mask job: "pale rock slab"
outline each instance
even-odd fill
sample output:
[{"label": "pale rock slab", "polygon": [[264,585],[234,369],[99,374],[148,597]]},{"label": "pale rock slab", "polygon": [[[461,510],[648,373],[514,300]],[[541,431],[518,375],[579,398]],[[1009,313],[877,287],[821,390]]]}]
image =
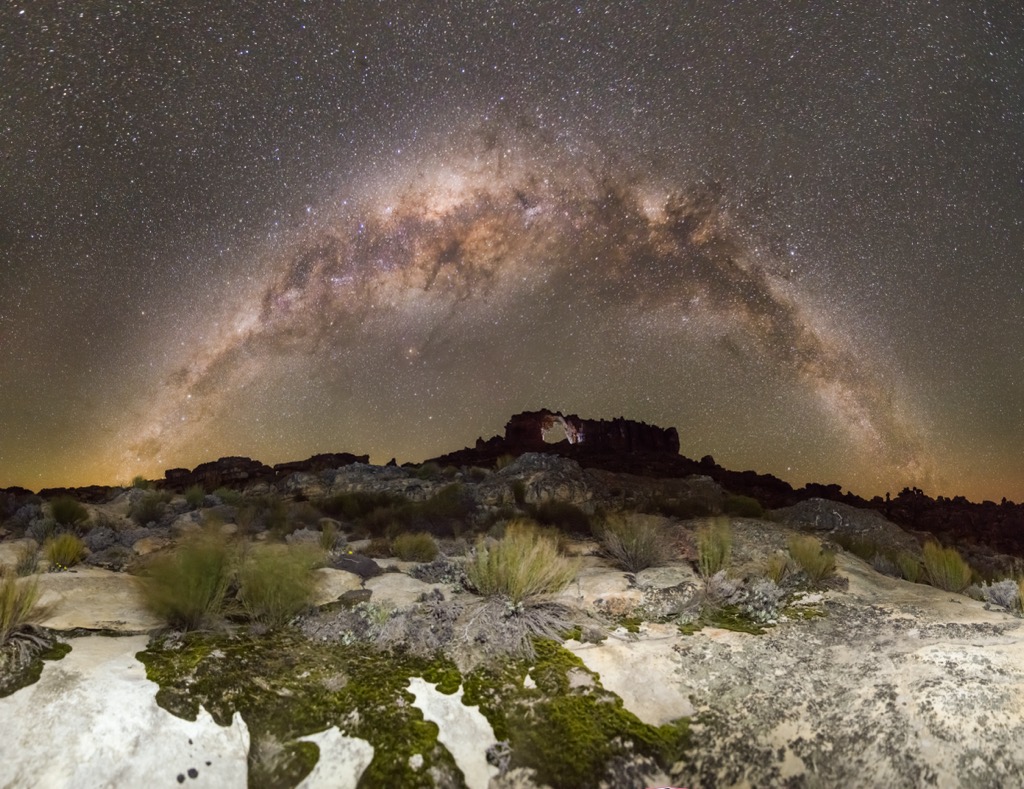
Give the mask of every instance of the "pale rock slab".
[{"label": "pale rock slab", "polygon": [[162,622],[144,607],[136,577],[99,568],[78,566],[65,572],[39,574],[40,605],[50,609],[50,615],[39,624],[57,630],[68,630],[79,628],[130,633],[143,633],[161,626]]},{"label": "pale rock slab", "polygon": [[410,606],[416,603],[422,595],[430,593],[435,589],[444,590],[444,584],[429,584],[402,573],[391,573],[384,574],[365,580],[365,587],[373,592],[373,602],[387,602],[399,608]]},{"label": "pale rock slab", "polygon": [[0,787],[146,787],[152,789],[179,787],[179,774],[189,787],[245,787],[247,780],[248,728],[237,712],[228,727],[220,727],[202,707],[195,722],[175,717],[156,705],[157,685],[145,678],[145,668],[134,656],[146,647],[148,638],[142,635],[121,638],[91,637],[70,639],[72,650],[63,660],[46,663],[40,681],[0,700],[0,718],[4,723],[4,735],[0,740]]},{"label": "pale rock slab", "polygon": [[413,704],[422,711],[425,719],[435,723],[439,728],[438,740],[448,749],[463,774],[468,789],[487,789],[490,780],[498,775],[498,769],[486,761],[486,750],[497,742],[492,728],[478,708],[464,705],[462,701],[463,687],[450,695],[440,693],[435,686],[418,677],[412,677],[408,688],[417,700]]},{"label": "pale rock slab", "polygon": [[324,731],[298,738],[299,741],[312,742],[320,749],[320,757],[312,772],[299,784],[297,789],[356,789],[360,778],[373,759],[375,750],[367,741],[342,735],[338,727],[333,726]]},{"label": "pale rock slab", "polygon": [[329,568],[318,568],[314,573],[317,578],[316,592],[314,598],[314,605],[319,606],[336,601],[346,592],[362,588],[362,579],[357,575],[348,571]]}]

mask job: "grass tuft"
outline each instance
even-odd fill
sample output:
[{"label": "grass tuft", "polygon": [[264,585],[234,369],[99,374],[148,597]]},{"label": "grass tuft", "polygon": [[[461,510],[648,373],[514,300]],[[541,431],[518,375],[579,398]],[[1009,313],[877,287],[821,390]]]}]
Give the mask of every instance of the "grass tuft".
[{"label": "grass tuft", "polygon": [[231,549],[224,537],[211,531],[205,531],[182,541],[173,552],[156,557],[149,565],[140,580],[144,604],[153,613],[172,627],[184,630],[194,630],[209,625],[221,613],[231,577],[233,558]]},{"label": "grass tuft", "polygon": [[790,570],[790,557],[780,552],[777,552],[768,557],[765,564],[765,576],[775,584],[779,586]]},{"label": "grass tuft", "polygon": [[38,565],[40,549],[38,545],[33,541],[26,541],[20,546],[16,555],[15,572],[17,576],[21,577],[30,575],[36,572]]},{"label": "grass tuft", "polygon": [[191,508],[196,509],[202,506],[205,496],[205,491],[203,487],[199,485],[193,485],[185,490],[184,495],[186,502]]},{"label": "grass tuft", "polygon": [[90,516],[85,506],[70,496],[60,496],[53,499],[50,504],[51,516],[56,523],[65,526],[71,526],[87,521]]},{"label": "grass tuft", "polygon": [[912,553],[901,551],[895,556],[895,562],[903,578],[908,581],[915,583],[919,582],[922,576],[923,569],[920,559]]},{"label": "grass tuft", "polygon": [[931,585],[946,591],[961,593],[970,585],[972,577],[972,571],[970,567],[955,548],[944,548],[937,543],[931,542],[925,544],[923,549],[924,567]]},{"label": "grass tuft", "polygon": [[37,621],[41,612],[35,607],[39,597],[38,579],[28,582],[19,583],[14,575],[4,572],[0,576],[0,646],[2,646],[24,626]]},{"label": "grass tuft", "polygon": [[727,519],[717,519],[710,525],[701,526],[697,533],[698,565],[700,573],[704,579],[708,579],[725,569],[731,554],[732,539],[731,530]]},{"label": "grass tuft", "polygon": [[737,517],[754,518],[761,518],[764,512],[763,508],[759,501],[750,496],[740,495],[727,495],[723,502],[723,510],[725,514]]},{"label": "grass tuft", "polygon": [[85,550],[84,542],[76,534],[65,532],[55,536],[44,544],[43,550],[46,557],[50,562],[59,568],[64,569],[74,566],[83,558]]},{"label": "grass tuft", "polygon": [[787,541],[790,555],[796,563],[805,572],[812,584],[816,585],[835,573],[836,567],[836,557],[834,552],[824,550],[820,541],[811,535],[794,535]]},{"label": "grass tuft", "polygon": [[647,568],[665,564],[672,556],[662,519],[656,516],[635,515],[629,518],[610,518],[605,524],[601,532],[600,537],[605,552],[625,571],[635,573]]},{"label": "grass tuft", "polygon": [[402,561],[429,562],[433,561],[438,555],[438,545],[430,534],[423,532],[416,533],[401,533],[391,541],[391,549],[396,557]]},{"label": "grass tuft", "polygon": [[313,570],[318,564],[320,557],[318,550],[303,546],[261,545],[252,549],[246,557],[239,571],[238,598],[249,619],[269,627],[280,627],[312,604],[315,585]]},{"label": "grass tuft", "polygon": [[559,591],[572,581],[578,570],[578,563],[560,555],[556,541],[543,535],[532,525],[521,522],[512,522],[507,527],[503,539],[489,546],[483,538],[477,544],[475,554],[467,564],[466,571],[469,582],[484,596],[506,596],[515,604],[534,597]]}]

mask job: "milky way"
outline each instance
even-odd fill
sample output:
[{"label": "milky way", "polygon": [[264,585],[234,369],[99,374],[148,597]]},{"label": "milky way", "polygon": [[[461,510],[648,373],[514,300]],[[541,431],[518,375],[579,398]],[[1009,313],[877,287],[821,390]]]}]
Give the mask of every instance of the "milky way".
[{"label": "milky way", "polygon": [[80,4],[7,2],[0,12],[0,487],[107,484],[234,454],[274,463],[326,452],[369,453],[374,462],[418,461],[499,433],[511,414],[545,407],[593,418],[625,417],[679,429],[682,453],[803,483],[835,483],[866,497],[917,485],[932,495],[1024,499],[1024,276],[1024,7],[1020,3],[913,0],[891,5],[835,0],[826,10],[800,0],[555,2],[371,2],[98,0]]},{"label": "milky way", "polygon": [[[459,394],[445,372],[452,361],[488,367],[495,389],[507,388],[520,375],[549,375],[551,371],[522,360],[502,342],[533,348],[547,343],[560,356],[616,358],[587,328],[597,323],[639,344],[711,343],[755,364],[773,368],[819,402],[865,459],[886,477],[918,483],[930,473],[923,462],[921,429],[901,414],[865,359],[801,304],[801,292],[775,270],[784,264],[766,253],[754,254],[731,225],[720,188],[711,183],[658,191],[612,173],[548,166],[479,158],[417,177],[402,189],[360,204],[360,211],[341,210],[323,227],[309,230],[287,255],[273,261],[265,283],[225,328],[198,347],[195,357],[171,375],[141,424],[129,426],[122,471],[127,474],[143,458],[178,456],[223,415],[223,394],[245,389],[285,359],[303,359],[303,369],[329,367],[335,380],[375,379],[372,391],[402,388],[403,380],[424,369],[445,400],[458,408]],[[600,377],[592,371],[578,375],[581,390],[597,385]],[[665,360],[669,377],[685,378],[689,370]]]}]

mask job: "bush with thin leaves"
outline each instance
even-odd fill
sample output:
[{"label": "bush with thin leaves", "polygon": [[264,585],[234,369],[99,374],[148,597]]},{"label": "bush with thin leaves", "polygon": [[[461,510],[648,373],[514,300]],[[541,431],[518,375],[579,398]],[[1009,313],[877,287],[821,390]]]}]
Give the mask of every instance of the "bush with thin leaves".
[{"label": "bush with thin leaves", "polygon": [[725,569],[731,555],[732,537],[729,522],[725,519],[717,519],[712,524],[701,527],[697,533],[698,565],[700,573],[705,580],[710,578],[720,571]]},{"label": "bush with thin leaves", "polygon": [[794,535],[787,541],[790,555],[796,563],[804,572],[812,584],[818,584],[835,573],[836,566],[836,557],[834,552],[825,550],[818,539],[810,535]]},{"label": "bush with thin leaves", "polygon": [[51,516],[56,523],[63,526],[72,526],[87,521],[90,516],[85,506],[70,496],[59,496],[50,502]]},{"label": "bush with thin leaves", "polygon": [[923,549],[924,567],[931,585],[946,591],[961,593],[970,585],[972,577],[972,571],[970,567],[955,548],[944,548],[937,543],[931,542],[925,544]]},{"label": "bush with thin leaves", "polygon": [[78,536],[68,531],[55,536],[44,544],[43,551],[47,559],[54,565],[60,568],[69,568],[79,563],[85,554],[85,544]]},{"label": "bush with thin leaves", "polygon": [[555,540],[541,534],[530,523],[514,522],[509,524],[502,539],[490,545],[482,538],[477,544],[475,554],[466,566],[466,574],[471,585],[483,596],[505,596],[515,603],[546,594],[558,592],[572,581],[578,570],[578,563],[559,554]]},{"label": "bush with thin leaves", "polygon": [[920,559],[915,555],[901,550],[896,556],[895,560],[902,576],[906,580],[915,583],[919,582],[922,574],[922,565]]},{"label": "bush with thin leaves", "polygon": [[238,598],[248,618],[253,621],[269,627],[277,627],[286,623],[312,604],[315,588],[315,578],[313,571],[319,560],[319,552],[307,546],[260,545],[253,548],[242,563],[238,575]]},{"label": "bush with thin leaves", "polygon": [[0,572],[0,646],[5,645],[23,626],[37,622],[42,612],[36,606],[39,597],[38,578],[28,581],[19,582],[15,576],[7,572]]},{"label": "bush with thin leaves", "polygon": [[635,573],[647,568],[665,564],[671,557],[671,550],[663,524],[663,520],[657,516],[636,514],[628,518],[609,518],[602,529],[600,535],[602,545],[606,553],[626,572]]},{"label": "bush with thin leaves", "polygon": [[765,561],[765,577],[769,579],[776,585],[780,584],[790,571],[790,561],[788,556],[781,552],[775,552]]},{"label": "bush with thin leaves", "polygon": [[319,544],[322,550],[328,553],[332,553],[340,548],[345,541],[344,537],[341,533],[336,523],[329,520],[324,520],[321,525],[319,540]]},{"label": "bush with thin leaves", "polygon": [[438,547],[433,537],[429,533],[420,532],[416,533],[401,533],[391,541],[391,548],[395,556],[402,561],[425,562],[432,562],[438,556]]},{"label": "bush with thin leaves", "polygon": [[211,625],[222,612],[233,569],[233,551],[224,537],[211,531],[204,531],[183,541],[172,552],[158,556],[149,564],[140,580],[143,602],[149,610],[172,627],[184,630],[192,630]]},{"label": "bush with thin leaves", "polygon": [[194,509],[201,507],[205,498],[205,491],[201,485],[193,485],[186,489],[184,493],[184,497],[187,504]]},{"label": "bush with thin leaves", "polygon": [[1009,610],[1016,610],[1020,604],[1018,582],[1011,579],[1004,579],[990,584],[983,584],[980,589],[983,599],[990,604],[999,606]]},{"label": "bush with thin leaves", "polygon": [[128,515],[141,526],[145,526],[152,522],[159,521],[165,511],[167,502],[171,500],[171,494],[165,491],[155,491],[151,490],[130,507]]},{"label": "bush with thin leaves", "polygon": [[16,575],[20,577],[31,575],[37,571],[40,550],[38,544],[31,540],[27,540],[19,546],[16,556],[15,569]]},{"label": "bush with thin leaves", "polygon": [[753,518],[759,518],[763,516],[764,512],[763,508],[759,501],[749,496],[741,495],[727,495],[723,502],[723,510],[726,514],[738,517]]}]

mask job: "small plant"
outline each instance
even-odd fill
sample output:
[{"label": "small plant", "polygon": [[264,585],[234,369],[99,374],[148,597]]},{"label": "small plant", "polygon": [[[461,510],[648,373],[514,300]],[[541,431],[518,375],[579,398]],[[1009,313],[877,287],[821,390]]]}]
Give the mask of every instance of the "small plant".
[{"label": "small plant", "polygon": [[777,552],[768,557],[765,564],[765,576],[769,579],[776,585],[780,585],[790,570],[790,559],[785,553]]},{"label": "small plant", "polygon": [[635,573],[647,568],[662,565],[670,559],[671,554],[662,520],[656,516],[635,515],[628,519],[620,518],[607,520],[600,537],[604,550],[625,572]]},{"label": "small plant", "polygon": [[19,583],[16,577],[6,572],[0,572],[0,646],[4,645],[23,627],[36,621],[42,612],[35,607],[39,597],[38,579],[28,582]]},{"label": "small plant", "polygon": [[60,496],[52,500],[50,504],[51,516],[56,523],[62,526],[71,527],[88,520],[89,514],[85,506],[70,496]]},{"label": "small plant", "polygon": [[728,519],[717,519],[710,525],[706,525],[700,528],[697,533],[698,565],[701,576],[706,580],[725,569],[731,554],[732,537]]},{"label": "small plant", "polygon": [[85,550],[84,542],[74,534],[67,531],[56,536],[44,544],[43,552],[48,560],[56,567],[61,570],[69,568],[77,564],[83,558]]},{"label": "small plant", "polygon": [[393,552],[390,539],[385,537],[378,537],[370,540],[370,543],[362,550],[362,554],[371,558],[383,558],[392,556]]},{"label": "small plant", "polygon": [[184,497],[186,502],[191,508],[196,509],[202,506],[206,495],[202,486],[194,485],[186,489],[184,493]]},{"label": "small plant", "polygon": [[902,577],[906,580],[915,583],[919,582],[921,578],[923,569],[920,559],[913,554],[905,551],[900,551],[895,558],[896,563],[899,568]]},{"label": "small plant", "polygon": [[129,516],[136,521],[139,525],[144,526],[152,522],[159,521],[162,516],[171,497],[170,493],[163,491],[150,491],[129,508]]},{"label": "small plant", "polygon": [[755,499],[749,496],[741,495],[727,495],[723,502],[723,511],[725,514],[737,517],[754,518],[758,518],[762,517],[764,513],[762,505]]},{"label": "small plant", "polygon": [[787,595],[774,581],[768,578],[756,579],[751,585],[746,597],[740,608],[750,619],[761,624],[772,622],[778,618],[780,605]]},{"label": "small plant", "polygon": [[442,475],[442,469],[436,462],[428,462],[420,465],[414,472],[414,476],[423,480],[434,480],[439,479]]},{"label": "small plant", "polygon": [[519,522],[508,524],[504,538],[491,546],[482,538],[477,544],[475,554],[466,566],[467,579],[482,596],[506,596],[514,605],[539,595],[557,592],[570,583],[578,571],[578,563],[560,555],[555,541],[540,534],[532,525]]},{"label": "small plant", "polygon": [[230,583],[233,560],[232,552],[224,537],[212,531],[204,531],[181,542],[173,552],[159,556],[147,567],[140,581],[144,603],[149,610],[173,627],[185,630],[193,630],[208,625],[222,612],[225,597]]},{"label": "small plant", "polygon": [[500,455],[496,460],[495,467],[497,470],[501,470],[509,466],[517,460],[517,456],[510,454]]},{"label": "small plant", "polygon": [[241,504],[244,498],[240,492],[224,487],[219,487],[213,491],[213,495],[215,496],[224,504],[237,507]]},{"label": "small plant", "polygon": [[430,534],[420,532],[418,533],[404,533],[393,538],[391,546],[395,556],[403,561],[430,562],[438,556],[438,547],[434,539]]},{"label": "small plant", "polygon": [[153,490],[153,483],[141,475],[137,475],[132,480],[129,487],[145,490]]},{"label": "small plant", "polygon": [[550,499],[528,509],[531,515],[538,523],[543,525],[554,526],[564,531],[583,533],[587,534],[591,533],[591,520],[588,514],[572,503]]},{"label": "small plant", "polygon": [[812,584],[817,585],[834,573],[836,568],[836,557],[834,552],[825,550],[818,539],[810,535],[793,535],[788,542],[789,554],[808,577]]},{"label": "small plant", "polygon": [[315,578],[313,572],[318,560],[317,552],[301,546],[263,545],[254,548],[247,555],[239,571],[238,599],[249,619],[269,627],[281,626],[312,604],[315,587]]},{"label": "small plant", "polygon": [[339,548],[344,539],[337,525],[333,521],[326,520],[322,523],[320,532],[319,543],[321,549],[327,553],[332,553]]},{"label": "small plant", "polygon": [[516,479],[511,482],[511,490],[515,504],[520,507],[526,506],[526,486],[523,480]]},{"label": "small plant", "polygon": [[972,571],[970,567],[955,548],[945,548],[934,542],[925,543],[923,550],[924,566],[929,580],[932,585],[943,590],[957,593],[961,593],[970,585],[972,578]]},{"label": "small plant", "polygon": [[1011,579],[1005,579],[986,585],[982,585],[980,589],[983,599],[989,603],[1010,610],[1017,610],[1020,606],[1018,582]]},{"label": "small plant", "polygon": [[20,546],[16,555],[15,572],[17,576],[22,577],[30,575],[36,572],[40,553],[38,545],[33,541],[26,541]]}]

